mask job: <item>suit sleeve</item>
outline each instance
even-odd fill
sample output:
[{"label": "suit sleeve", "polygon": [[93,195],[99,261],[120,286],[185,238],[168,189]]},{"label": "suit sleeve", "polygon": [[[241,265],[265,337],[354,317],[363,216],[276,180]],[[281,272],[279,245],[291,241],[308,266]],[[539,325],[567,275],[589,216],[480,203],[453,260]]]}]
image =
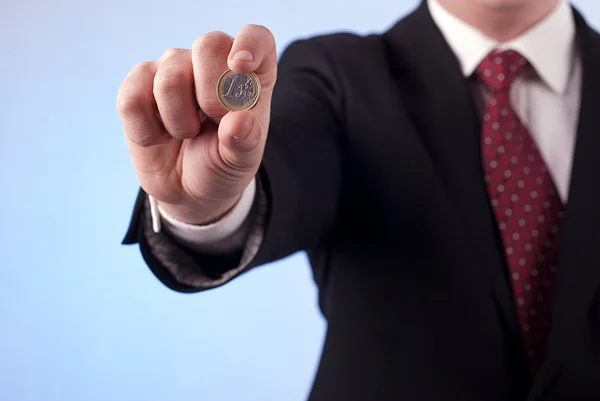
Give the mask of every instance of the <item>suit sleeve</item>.
[{"label": "suit sleeve", "polygon": [[258,172],[256,197],[250,217],[250,229],[243,247],[226,255],[203,254],[183,246],[164,232],[154,232],[148,196],[140,190],[123,244],[138,243],[145,261],[157,278],[168,287],[178,292],[196,292],[214,288],[224,284],[254,267],[274,261],[299,251],[313,249],[321,245],[334,224],[341,190],[344,139],[342,90],[333,60],[319,37],[292,43],[281,56],[278,67],[278,79],[273,93],[270,128],[263,160]]},{"label": "suit sleeve", "polygon": [[256,198],[256,179],[253,179],[243,193],[237,204],[224,216],[219,221],[206,225],[195,225],[182,222],[163,211],[157,201],[149,196],[154,232],[163,230],[179,243],[195,251],[202,253],[227,254],[243,248],[252,222],[251,212]]}]

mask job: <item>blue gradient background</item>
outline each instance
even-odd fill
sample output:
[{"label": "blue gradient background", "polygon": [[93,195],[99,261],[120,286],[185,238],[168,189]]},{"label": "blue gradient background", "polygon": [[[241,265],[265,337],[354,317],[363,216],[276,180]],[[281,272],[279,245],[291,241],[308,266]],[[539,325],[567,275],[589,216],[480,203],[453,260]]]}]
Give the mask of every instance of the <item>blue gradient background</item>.
[{"label": "blue gradient background", "polygon": [[[317,366],[325,325],[317,309],[317,296],[303,253],[256,270],[218,290],[192,295],[178,294],[161,285],[144,264],[137,248],[118,245],[126,229],[137,188],[114,105],[118,86],[130,68],[139,61],[157,58],[169,47],[189,47],[198,34],[217,29],[233,34],[245,23],[266,24],[275,34],[280,52],[294,38],[345,29],[363,33],[385,29],[417,4],[418,0],[402,1],[376,0],[353,2],[335,0],[273,1],[108,0],[94,4],[72,0],[8,2],[0,1],[0,184],[0,401],[218,401],[223,400],[304,401]],[[600,6],[597,0],[575,1],[591,23],[600,22]]]}]

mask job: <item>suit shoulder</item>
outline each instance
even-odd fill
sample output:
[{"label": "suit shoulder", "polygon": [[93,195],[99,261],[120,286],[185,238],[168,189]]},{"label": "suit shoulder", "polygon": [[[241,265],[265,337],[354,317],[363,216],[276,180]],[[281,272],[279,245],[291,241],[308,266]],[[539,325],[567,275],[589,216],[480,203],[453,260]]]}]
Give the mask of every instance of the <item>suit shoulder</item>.
[{"label": "suit shoulder", "polygon": [[334,64],[348,65],[348,63],[357,63],[361,64],[365,61],[371,60],[384,53],[383,35],[379,34],[375,34],[361,35],[356,33],[346,32],[335,33],[315,36],[307,38],[298,39],[292,42],[286,49],[283,56],[287,53],[302,53],[319,54],[327,59]]},{"label": "suit shoulder", "polygon": [[382,36],[378,34],[374,34],[362,35],[357,33],[349,32],[339,32],[328,34],[315,36],[307,40],[313,40],[320,43],[324,46],[328,47],[345,46],[352,46],[357,45],[361,46],[371,42],[373,37],[378,37]]},{"label": "suit shoulder", "polygon": [[378,47],[380,44],[382,36],[381,34],[374,34],[362,35],[357,33],[347,32],[339,32],[330,34],[314,36],[303,40],[314,45],[323,47],[327,51],[333,54],[348,52],[355,53],[359,51],[374,47]]}]

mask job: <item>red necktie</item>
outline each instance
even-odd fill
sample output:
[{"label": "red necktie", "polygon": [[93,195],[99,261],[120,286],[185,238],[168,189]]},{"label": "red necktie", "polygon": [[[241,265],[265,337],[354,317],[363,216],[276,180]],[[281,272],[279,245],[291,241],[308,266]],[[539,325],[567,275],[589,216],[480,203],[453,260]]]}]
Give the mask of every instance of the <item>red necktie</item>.
[{"label": "red necktie", "polygon": [[495,214],[503,244],[526,356],[529,362],[532,378],[536,374],[545,357],[547,339],[554,293],[553,289],[557,269],[559,235],[564,209],[548,169],[530,134],[513,109],[509,100],[509,90],[516,77],[530,67],[527,60],[515,51],[496,52],[490,54],[479,66],[476,73],[477,77],[487,88],[489,93],[486,102],[481,143],[483,167],[490,200]]}]

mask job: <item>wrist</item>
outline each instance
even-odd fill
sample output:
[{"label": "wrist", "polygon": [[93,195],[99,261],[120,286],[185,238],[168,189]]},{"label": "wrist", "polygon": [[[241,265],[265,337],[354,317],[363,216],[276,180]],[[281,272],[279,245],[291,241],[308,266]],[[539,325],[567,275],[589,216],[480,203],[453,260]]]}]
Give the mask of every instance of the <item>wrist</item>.
[{"label": "wrist", "polygon": [[171,204],[160,202],[157,203],[162,212],[181,222],[192,225],[203,226],[212,224],[220,220],[230,212],[240,200],[241,196],[236,197],[229,200],[216,202],[215,205],[211,205],[209,206],[196,203],[190,204]]}]

